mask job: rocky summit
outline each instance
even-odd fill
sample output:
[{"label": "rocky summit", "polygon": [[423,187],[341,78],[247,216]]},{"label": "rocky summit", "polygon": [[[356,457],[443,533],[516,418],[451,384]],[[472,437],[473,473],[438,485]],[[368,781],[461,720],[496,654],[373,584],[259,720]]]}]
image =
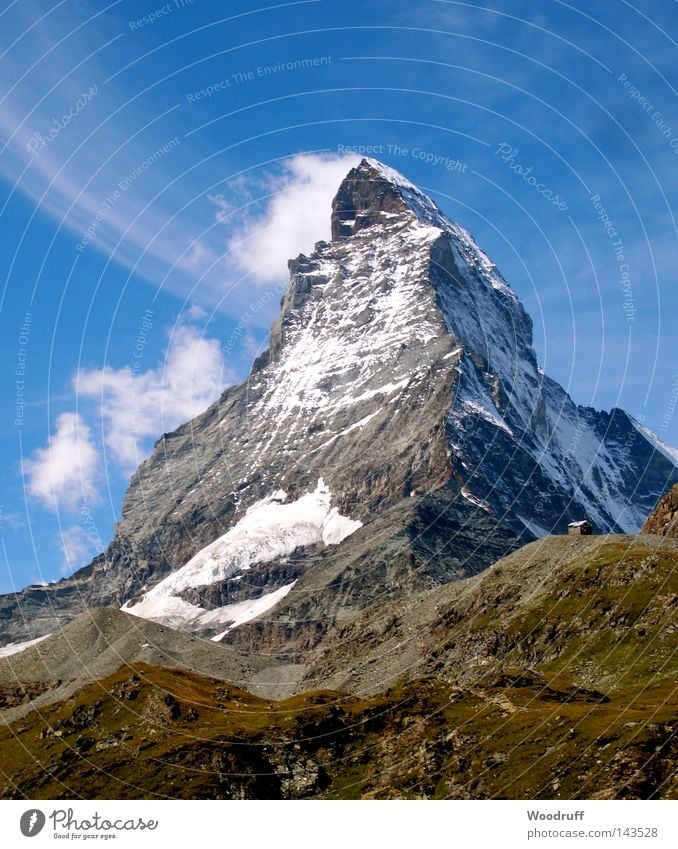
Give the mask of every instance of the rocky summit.
[{"label": "rocky summit", "polygon": [[163,438],[131,479],[115,538],[107,550],[70,578],[0,598],[1,643],[20,643],[52,633],[89,608],[107,606],[243,651],[272,653],[282,665],[319,645],[331,629],[375,603],[404,597],[475,575],[523,543],[551,532],[563,532],[570,521],[587,517],[598,531],[636,533],[660,494],[678,480],[676,457],[624,410],[604,412],[577,406],[563,389],[540,370],[532,345],[532,322],[512,289],[466,231],[447,219],[430,198],[392,169],[366,158],[345,177],[332,204],[331,239],[289,262],[290,280],[266,353],[257,359],[246,382],[230,388],[207,411]]}]

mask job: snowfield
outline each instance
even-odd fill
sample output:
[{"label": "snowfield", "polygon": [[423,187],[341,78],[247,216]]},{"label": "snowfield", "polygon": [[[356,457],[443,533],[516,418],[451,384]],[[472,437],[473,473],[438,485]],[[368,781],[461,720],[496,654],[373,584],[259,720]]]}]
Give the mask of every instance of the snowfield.
[{"label": "snowfield", "polygon": [[228,624],[229,628],[219,635],[219,640],[231,629],[269,610],[291,590],[293,583],[255,599],[208,611],[181,598],[181,593],[188,589],[208,586],[245,573],[255,563],[268,562],[280,556],[290,555],[298,548],[314,544],[336,545],[362,526],[362,522],[341,515],[337,508],[331,507],[332,494],[320,477],[315,491],[304,495],[295,501],[287,502],[286,492],[279,490],[252,505],[236,525],[196,554],[182,567],[162,580],[136,603],[126,602],[121,609],[128,613],[176,628],[198,629]]},{"label": "snowfield", "polygon": [[0,648],[0,658],[10,656],[21,652],[38,643],[52,635],[49,634],[38,638],[18,643],[12,643]]}]

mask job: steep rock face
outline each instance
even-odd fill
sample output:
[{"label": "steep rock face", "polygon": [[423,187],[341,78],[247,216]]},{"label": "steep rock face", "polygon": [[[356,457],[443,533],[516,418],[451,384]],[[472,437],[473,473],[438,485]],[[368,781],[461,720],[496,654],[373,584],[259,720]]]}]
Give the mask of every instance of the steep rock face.
[{"label": "steep rock face", "polygon": [[[570,519],[587,516],[599,530],[636,530],[666,485],[678,479],[674,457],[623,410],[602,413],[576,406],[562,388],[540,372],[532,346],[532,325],[519,300],[469,234],[445,218],[432,201],[395,171],[366,159],[343,181],[332,206],[332,242],[318,242],[312,255],[290,261],[290,283],[266,353],[256,361],[247,382],[231,388],[203,414],[162,438],[131,480],[116,537],[106,553],[69,580],[0,599],[0,622],[7,642],[47,633],[88,606],[123,605],[130,613],[146,611],[162,596],[183,616],[191,605],[199,611],[200,633],[221,633],[229,621],[243,620],[241,603],[266,596],[278,601],[267,628],[242,626],[224,636],[229,640],[267,640],[283,631],[293,646],[306,646],[324,633],[325,627],[387,594],[406,593],[475,573],[517,544],[518,535],[532,536],[563,529]],[[277,547],[254,542],[243,552],[242,531],[275,501],[294,509],[320,491],[325,502],[314,537],[302,516],[276,537]],[[225,552],[202,586],[194,575],[172,577],[221,536],[234,533],[239,547]],[[325,521],[352,529],[352,537],[326,536]],[[352,552],[357,548],[373,568],[361,570]],[[390,560],[381,555],[385,538],[407,544],[386,547]],[[433,506],[436,521],[422,522]],[[202,615],[228,606],[225,614]]]},{"label": "steep rock face", "polygon": [[641,533],[648,534],[656,534],[674,538],[678,538],[678,483],[661,498],[652,512],[642,527]]}]

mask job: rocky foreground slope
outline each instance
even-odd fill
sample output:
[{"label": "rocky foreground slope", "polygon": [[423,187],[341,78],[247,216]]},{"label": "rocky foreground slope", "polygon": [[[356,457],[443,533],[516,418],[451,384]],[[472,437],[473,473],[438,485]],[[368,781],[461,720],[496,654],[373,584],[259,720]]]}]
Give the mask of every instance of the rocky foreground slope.
[{"label": "rocky foreground slope", "polygon": [[[541,372],[532,345],[532,323],[514,292],[468,233],[445,217],[433,202],[399,174],[372,160],[363,160],[341,183],[332,207],[332,239],[290,262],[290,283],[266,353],[256,361],[247,382],[230,388],[207,412],[162,438],[131,480],[114,542],[93,563],[67,580],[0,598],[0,633],[3,644],[44,636],[93,606],[124,606],[128,612],[240,648],[302,651],[320,643],[328,629],[383,598],[402,597],[477,573],[524,540],[566,527],[568,521],[588,516],[598,531],[637,531],[659,495],[678,478],[674,455],[626,413],[578,407],[560,386]],[[265,629],[242,625],[255,616],[270,621]]]},{"label": "rocky foreground slope", "polygon": [[626,688],[607,695],[547,681],[539,674],[510,672],[479,681],[472,689],[462,689],[434,678],[415,681],[366,700],[326,690],[273,704],[214,679],[141,664],[129,667],[79,692],[72,703],[57,704],[0,732],[0,792],[3,798],[192,798],[229,799],[474,798],[676,798],[676,703],[666,703],[666,682]]},{"label": "rocky foreground slope", "polygon": [[662,535],[673,538],[678,538],[678,483],[659,500],[655,508],[647,519],[642,528],[642,533]]},{"label": "rocky foreground slope", "polygon": [[[323,646],[295,659],[306,676],[297,682],[298,695],[274,703],[222,679],[234,671],[217,665],[224,647],[136,619],[142,631],[134,636],[134,618],[118,611],[96,612],[88,628],[82,620],[66,629],[86,668],[76,669],[64,646],[56,669],[72,683],[50,680],[46,659],[59,657],[54,637],[0,663],[0,698],[15,694],[0,715],[0,794],[10,798],[249,798],[678,798],[676,611],[678,607],[678,542],[650,535],[589,538],[550,537],[525,546],[477,576],[368,609],[329,633]],[[102,656],[87,646],[99,629],[99,639],[114,649],[137,639],[135,653],[113,673],[101,664],[89,670],[97,681],[87,681],[87,659]],[[259,659],[273,676],[274,657]],[[153,666],[173,656],[174,668]]]}]

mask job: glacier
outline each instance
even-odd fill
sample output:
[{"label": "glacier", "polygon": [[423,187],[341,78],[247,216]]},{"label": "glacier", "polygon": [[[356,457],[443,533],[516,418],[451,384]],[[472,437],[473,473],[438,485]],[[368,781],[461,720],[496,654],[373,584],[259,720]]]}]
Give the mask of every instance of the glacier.
[{"label": "glacier", "polygon": [[180,595],[187,589],[207,586],[234,576],[243,579],[255,563],[267,562],[313,544],[336,545],[362,526],[362,522],[342,515],[331,505],[332,495],[322,478],[318,478],[316,489],[291,502],[287,502],[287,494],[280,489],[253,504],[235,526],[195,554],[184,566],[173,572],[136,600],[129,600],[120,608],[125,612],[178,629],[203,630],[226,624],[230,626],[214,638],[218,640],[235,627],[269,610],[293,588],[294,582],[253,599],[208,610],[184,600]]}]

